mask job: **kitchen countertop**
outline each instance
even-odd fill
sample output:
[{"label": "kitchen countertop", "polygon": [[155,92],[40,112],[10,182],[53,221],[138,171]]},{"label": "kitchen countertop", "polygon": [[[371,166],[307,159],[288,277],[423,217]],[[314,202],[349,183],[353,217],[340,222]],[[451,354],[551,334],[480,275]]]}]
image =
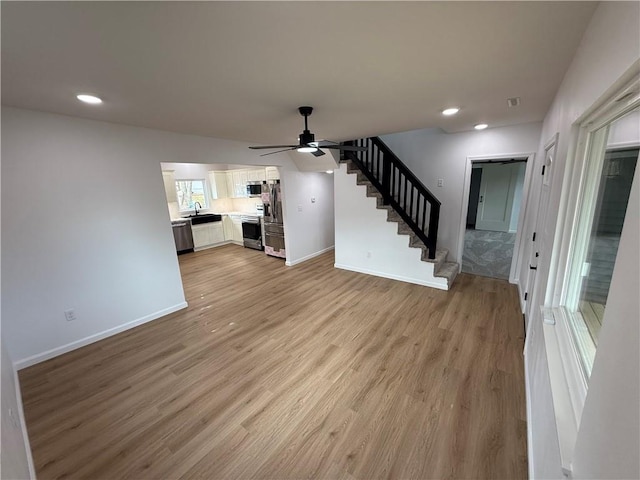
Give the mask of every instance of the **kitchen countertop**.
[{"label": "kitchen countertop", "polygon": [[[202,211],[198,213],[204,214],[213,213],[225,216],[246,216],[261,217],[255,212],[241,212],[237,211],[223,212],[206,212]],[[183,217],[179,217],[175,218],[171,218],[171,222],[179,221],[190,220],[189,216],[185,218]]]}]

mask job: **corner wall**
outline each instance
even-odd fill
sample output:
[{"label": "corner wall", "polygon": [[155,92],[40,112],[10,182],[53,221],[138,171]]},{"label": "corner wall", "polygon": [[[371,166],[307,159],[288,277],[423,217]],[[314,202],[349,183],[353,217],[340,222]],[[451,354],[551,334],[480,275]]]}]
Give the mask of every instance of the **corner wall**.
[{"label": "corner wall", "polygon": [[366,195],[366,186],[356,184],[356,174],[348,174],[346,164],[342,164],[335,172],[335,199],[337,205],[335,218],[336,236],[335,267],[344,269],[445,290],[449,289],[445,278],[434,278],[433,273],[434,264],[421,261],[421,249],[409,247],[409,235],[397,235],[398,223],[387,221],[387,211],[377,208],[376,199]]},{"label": "corner wall", "polygon": [[[541,126],[540,122],[513,126],[490,128],[483,131],[475,131],[449,134],[439,129],[425,129],[386,135],[380,137],[392,150],[442,203],[438,233],[438,248],[448,248],[450,261],[462,262],[462,252],[458,251],[458,243],[460,232],[461,216],[466,217],[467,212],[462,212],[465,171],[467,167],[467,157],[475,157],[510,154],[528,154],[538,150]],[[438,179],[443,179],[444,187],[437,187]]]},{"label": "corner wall", "polygon": [[26,429],[24,423],[20,391],[12,361],[8,355],[3,338],[0,345],[1,354],[1,405],[2,409],[1,416],[1,475],[3,479],[24,479],[35,478]]},{"label": "corner wall", "polygon": [[291,266],[302,262],[334,248],[335,240],[334,217],[334,194],[333,175],[322,172],[303,172],[281,169],[281,181],[284,210],[285,241],[287,254],[286,264]]},{"label": "corner wall", "polygon": [[[640,288],[638,254],[639,235],[638,216],[638,200],[636,196],[631,201],[613,276],[606,313],[576,441],[572,467],[573,478],[639,478],[638,453],[640,445],[638,367],[640,360],[638,350],[638,320],[640,312],[637,296],[629,299],[628,292],[638,292]],[[602,2],[597,8],[544,122],[535,168],[541,168],[545,144],[558,132],[559,138],[546,224],[541,240],[542,244],[551,246],[567,233],[557,221],[567,158],[576,135],[575,121],[595,104],[640,59],[640,4],[636,2]],[[556,426],[548,370],[559,366],[548,364],[539,306],[545,304],[545,293],[551,266],[549,255],[538,266],[530,326],[525,349],[526,383],[529,417],[529,459],[532,478],[562,478]],[[525,235],[529,238],[535,227],[537,213],[535,208],[529,208],[526,215]],[[529,206],[538,205],[539,180],[532,185]],[[520,287],[523,292],[528,288],[526,272],[521,269]],[[527,243],[521,258],[529,259],[531,246]],[[547,304],[557,302],[547,293]],[[638,170],[634,195],[638,195]]]},{"label": "corner wall", "polygon": [[[148,321],[186,306],[172,233],[161,171],[160,162],[214,163],[283,165],[285,169],[295,168],[287,155],[268,156],[268,163],[247,149],[246,143],[172,133],[18,109],[2,107],[2,333],[12,358],[20,368],[30,365]],[[67,322],[63,311],[74,308],[78,319]]]}]

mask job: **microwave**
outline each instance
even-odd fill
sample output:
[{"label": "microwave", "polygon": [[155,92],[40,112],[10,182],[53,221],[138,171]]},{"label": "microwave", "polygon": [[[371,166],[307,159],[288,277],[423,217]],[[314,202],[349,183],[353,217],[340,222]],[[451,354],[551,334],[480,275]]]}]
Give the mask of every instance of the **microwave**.
[{"label": "microwave", "polygon": [[252,196],[260,196],[262,192],[262,186],[261,182],[251,182],[246,185],[246,187],[247,195],[251,197]]}]

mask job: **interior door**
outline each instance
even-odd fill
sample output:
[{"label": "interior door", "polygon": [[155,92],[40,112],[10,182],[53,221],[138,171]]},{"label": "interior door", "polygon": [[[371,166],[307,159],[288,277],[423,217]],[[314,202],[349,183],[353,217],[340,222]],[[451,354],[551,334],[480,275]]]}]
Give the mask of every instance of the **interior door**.
[{"label": "interior door", "polygon": [[[536,279],[538,266],[545,250],[541,244],[541,236],[546,222],[548,206],[551,188],[552,170],[557,140],[555,139],[545,147],[545,157],[544,164],[540,173],[542,177],[540,184],[540,192],[536,219],[535,230],[531,238],[531,252],[528,265],[529,272],[526,286],[525,303],[524,311],[525,315],[525,331],[528,332],[529,320],[536,293]],[[550,245],[546,245],[546,250],[550,250]]]},{"label": "interior door", "polygon": [[484,230],[508,232],[509,230],[515,187],[515,180],[514,175],[518,172],[513,168],[515,164],[487,164],[482,166],[482,173],[480,191],[480,195],[475,228],[478,230]]}]

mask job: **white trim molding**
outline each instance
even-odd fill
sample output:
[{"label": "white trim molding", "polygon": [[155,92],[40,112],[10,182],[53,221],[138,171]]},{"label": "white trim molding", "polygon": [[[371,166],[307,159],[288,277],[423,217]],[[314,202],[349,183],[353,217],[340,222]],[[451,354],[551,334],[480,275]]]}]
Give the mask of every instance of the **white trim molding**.
[{"label": "white trim molding", "polygon": [[293,266],[301,263],[316,257],[332,250],[334,250],[335,246],[331,246],[321,250],[305,256],[301,258],[291,262],[287,260],[285,263],[286,266]]},{"label": "white trim molding", "polygon": [[69,343],[28,357],[14,362],[14,369],[20,370],[69,352],[98,341],[154,320],[187,307],[187,302],[182,302],[178,304],[115,327],[103,331]]},{"label": "white trim molding", "polygon": [[425,286],[442,290],[448,290],[447,282],[445,278],[442,277],[443,283],[438,283],[435,281],[430,281],[419,278],[406,277],[406,276],[390,274],[373,270],[335,263],[333,267],[350,271],[396,280]]},{"label": "white trim molding", "polygon": [[468,156],[466,159],[460,217],[460,221],[458,235],[458,252],[459,273],[462,268],[462,260],[464,249],[464,239],[466,228],[466,220],[468,208],[472,168],[474,162],[481,162],[491,160],[498,160],[516,158],[526,158],[526,165],[523,189],[521,195],[521,205],[519,213],[509,278],[509,282],[514,284],[521,266],[517,264],[522,241],[522,230],[524,226],[524,220],[529,198],[529,193],[535,156],[535,152],[525,152],[523,153],[515,153],[475,156]]}]

